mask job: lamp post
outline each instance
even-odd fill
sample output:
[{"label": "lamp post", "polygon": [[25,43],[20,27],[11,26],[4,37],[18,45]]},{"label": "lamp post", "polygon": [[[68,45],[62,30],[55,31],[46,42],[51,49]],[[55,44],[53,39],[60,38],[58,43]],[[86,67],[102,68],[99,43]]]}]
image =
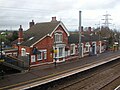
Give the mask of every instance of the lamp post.
[{"label": "lamp post", "polygon": [[0,58],[1,68],[0,72],[1,76],[2,80],[4,78],[4,74],[3,65],[4,60],[3,59],[3,53],[2,55],[3,50],[2,47],[3,49],[2,45],[3,47],[4,43],[2,40],[2,35],[4,35],[4,32],[2,32],[1,35],[0,43],[1,41],[0,45],[1,43],[1,51],[0,49],[1,53],[0,52],[1,56]]},{"label": "lamp post", "polygon": [[57,49],[56,46],[54,51],[55,55],[55,62],[54,63],[56,68],[57,61],[56,63],[57,59]]},{"label": "lamp post", "polygon": [[100,27],[99,36],[99,53],[101,53],[101,26],[99,22],[99,29]]},{"label": "lamp post", "polygon": [[56,40],[56,33],[54,33],[54,46],[55,44],[54,53],[54,64],[56,68],[57,65],[57,53]]},{"label": "lamp post", "polygon": [[1,55],[0,59],[2,59],[2,35],[0,40],[1,44]]},{"label": "lamp post", "polygon": [[[101,27],[100,20],[98,24],[94,24],[97,25],[97,29],[99,27],[98,33],[99,39],[99,53],[101,53]],[[98,55],[98,52],[97,53]]]},{"label": "lamp post", "polygon": [[[2,61],[3,57],[3,53],[2,55],[3,49],[2,50],[4,43],[2,39],[2,36],[6,34],[3,32],[2,31],[0,40],[1,44],[0,42],[1,46],[1,51],[0,49],[1,53],[0,52],[1,56],[0,58]],[[2,62],[1,60],[0,62]]]}]

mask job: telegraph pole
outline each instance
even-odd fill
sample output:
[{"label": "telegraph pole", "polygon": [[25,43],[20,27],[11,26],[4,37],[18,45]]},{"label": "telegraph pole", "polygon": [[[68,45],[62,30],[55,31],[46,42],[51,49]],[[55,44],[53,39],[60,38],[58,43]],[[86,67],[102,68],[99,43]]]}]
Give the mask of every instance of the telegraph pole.
[{"label": "telegraph pole", "polygon": [[79,11],[79,58],[83,57],[82,56],[82,52],[81,49],[82,51],[81,46],[81,11]]}]

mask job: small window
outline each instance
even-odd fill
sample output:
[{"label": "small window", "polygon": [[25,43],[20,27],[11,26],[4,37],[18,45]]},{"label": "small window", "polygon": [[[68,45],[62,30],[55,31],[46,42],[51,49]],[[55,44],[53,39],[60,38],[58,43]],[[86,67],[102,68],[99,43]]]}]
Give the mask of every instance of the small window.
[{"label": "small window", "polygon": [[31,55],[31,62],[35,62],[35,55]]},{"label": "small window", "polygon": [[71,55],[74,54],[75,54],[75,45],[71,45],[70,49],[71,47],[70,51]]},{"label": "small window", "polygon": [[85,50],[86,48],[85,52],[89,52],[90,46],[89,42],[88,41],[85,45]]},{"label": "small window", "polygon": [[35,39],[34,38],[34,37],[30,37],[29,40]]},{"label": "small window", "polygon": [[26,50],[27,49],[23,48],[21,50],[21,56],[26,56]]},{"label": "small window", "polygon": [[47,52],[44,52],[43,58],[46,59],[47,59]]},{"label": "small window", "polygon": [[42,60],[42,52],[39,52],[39,54],[37,54],[37,60]]}]

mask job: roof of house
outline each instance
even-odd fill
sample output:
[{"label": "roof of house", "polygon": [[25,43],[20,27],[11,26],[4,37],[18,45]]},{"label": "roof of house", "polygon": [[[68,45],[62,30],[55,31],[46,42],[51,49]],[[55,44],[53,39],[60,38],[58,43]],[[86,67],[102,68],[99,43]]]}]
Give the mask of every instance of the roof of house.
[{"label": "roof of house", "polygon": [[[98,41],[99,40],[99,36],[94,34],[92,35],[85,34],[81,36],[81,42],[85,42],[94,41]],[[70,36],[68,38],[68,43],[71,44],[73,43],[78,44],[79,42],[79,33],[75,32],[77,33],[70,33]]]},{"label": "roof of house", "polygon": [[31,46],[41,39],[46,36],[51,35],[51,34],[57,27],[60,23],[63,23],[60,21],[52,21],[54,22],[50,21],[52,22],[37,23],[31,27],[31,28],[24,32],[24,37],[23,35],[24,40],[25,41],[21,43],[21,45],[26,46]]}]

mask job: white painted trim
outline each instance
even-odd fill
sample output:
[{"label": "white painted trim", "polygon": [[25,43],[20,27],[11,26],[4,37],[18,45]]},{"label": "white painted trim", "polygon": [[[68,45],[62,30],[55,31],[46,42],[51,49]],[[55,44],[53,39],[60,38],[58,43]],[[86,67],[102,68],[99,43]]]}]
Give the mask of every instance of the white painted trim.
[{"label": "white painted trim", "polygon": [[40,42],[42,40],[48,36],[49,35],[45,35],[45,36],[41,38],[29,47],[32,47],[36,44]]},{"label": "white painted trim", "polygon": [[26,49],[25,48],[21,48],[21,56],[26,56]]},{"label": "white painted trim", "polygon": [[[39,61],[43,60],[43,56],[42,52],[39,54],[37,54],[37,61]],[[38,58],[38,55],[41,55],[41,58]]]},{"label": "white painted trim", "polygon": [[[64,57],[65,59],[65,45],[61,46],[61,44],[57,44],[55,48],[55,46],[53,46],[54,49],[57,48],[57,54],[56,59],[57,57],[57,62],[59,62],[59,59],[62,58],[64,59],[61,61],[65,60]],[[63,48],[62,55],[63,56],[59,56],[59,48],[63,47],[61,48]],[[53,56],[55,59],[55,54],[53,54]],[[54,63],[54,59],[53,60]]]},{"label": "white painted trim", "polygon": [[51,38],[52,35],[58,27],[60,25],[61,25],[69,37],[69,35],[70,35],[68,31],[62,22],[60,22],[53,31],[50,35],[48,34],[41,38],[29,47],[32,47],[39,42],[45,38],[47,37],[45,36],[50,36]]},{"label": "white painted trim", "polygon": [[82,51],[81,49],[82,53],[82,56],[80,57],[84,57],[84,46],[83,48],[84,44],[85,43],[81,43],[81,47]]},{"label": "white painted trim", "polygon": [[[90,52],[90,46],[91,46],[89,42],[87,42],[86,41],[85,46],[84,50],[85,48],[84,53]],[[89,50],[86,50],[86,46],[88,49]]]},{"label": "white painted trim", "polygon": [[60,22],[53,31],[50,35],[51,37],[52,35],[60,25],[61,25],[69,37],[70,35],[67,29],[62,22]]},{"label": "white painted trim", "polygon": [[[73,53],[70,53],[70,55],[75,55],[75,44],[71,44],[70,47],[74,47],[71,49],[73,49]],[[70,51],[71,51],[71,50],[70,49]]]},{"label": "white painted trim", "polygon": [[120,85],[118,86],[113,90],[119,90],[120,89]]},{"label": "white painted trim", "polygon": [[43,52],[47,52],[47,49],[41,49],[37,51]]},{"label": "white painted trim", "polygon": [[63,33],[63,31],[59,30],[58,30],[54,32],[56,33],[54,34],[59,33]]},{"label": "white painted trim", "polygon": [[17,38],[20,39],[24,39],[22,38]]},{"label": "white painted trim", "polygon": [[100,49],[100,53],[102,53],[102,43],[103,42],[99,41]]},{"label": "white painted trim", "polygon": [[95,50],[94,54],[97,54],[97,50],[96,43],[95,40],[93,43],[92,41],[92,45],[94,42],[95,46]]}]

